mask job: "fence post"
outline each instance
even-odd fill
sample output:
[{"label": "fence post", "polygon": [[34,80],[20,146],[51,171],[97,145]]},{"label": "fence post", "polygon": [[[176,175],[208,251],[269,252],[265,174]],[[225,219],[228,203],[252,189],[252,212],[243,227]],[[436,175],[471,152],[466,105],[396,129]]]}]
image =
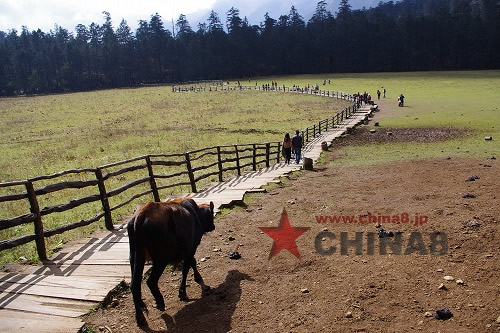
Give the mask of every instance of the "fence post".
[{"label": "fence post", "polygon": [[314,124],[313,127],[313,138],[316,138],[316,124]]},{"label": "fence post", "polygon": [[104,181],[102,174],[102,171],[99,167],[95,172],[96,177],[98,181],[98,187],[100,195],[101,203],[103,208],[105,221],[105,225],[107,230],[112,230],[114,229],[113,225],[111,212],[108,199]]},{"label": "fence post", "polygon": [[160,202],[160,199],[158,191],[156,182],[155,181],[153,170],[151,160],[149,155],[148,154],[145,158],[147,166],[149,177],[149,181],[152,192],[154,199],[155,202]]},{"label": "fence post", "polygon": [[321,135],[321,121],[319,121],[318,126],[319,133],[317,134]]},{"label": "fence post", "polygon": [[196,184],[195,180],[194,179],[194,174],[192,170],[190,158],[189,153],[188,151],[187,153],[185,153],[186,164],[190,182],[192,191],[193,193],[197,193]]},{"label": "fence post", "polygon": [[306,130],[306,142],[309,142],[309,127],[307,127]]},{"label": "fence post", "polygon": [[278,142],[277,157],[277,163],[280,163],[281,149],[281,142]]},{"label": "fence post", "polygon": [[237,170],[238,176],[241,176],[241,172],[240,163],[238,147],[237,145],[234,145],[235,149],[236,161]]},{"label": "fence post", "polygon": [[266,143],[266,167],[269,167],[270,165],[270,143],[268,143],[270,142]]},{"label": "fence post", "polygon": [[253,171],[256,171],[256,144],[253,144],[253,148],[252,165]]},{"label": "fence post", "polygon": [[35,215],[34,226],[35,239],[37,251],[40,260],[47,260],[47,256],[46,252],[43,225],[41,218],[39,206],[36,195],[33,185],[30,181],[26,181],[25,185],[27,192],[30,205],[30,209],[31,213]]},{"label": "fence post", "polygon": [[223,180],[223,169],[221,157],[221,150],[220,146],[217,146],[218,163],[219,177],[219,182],[222,182]]}]

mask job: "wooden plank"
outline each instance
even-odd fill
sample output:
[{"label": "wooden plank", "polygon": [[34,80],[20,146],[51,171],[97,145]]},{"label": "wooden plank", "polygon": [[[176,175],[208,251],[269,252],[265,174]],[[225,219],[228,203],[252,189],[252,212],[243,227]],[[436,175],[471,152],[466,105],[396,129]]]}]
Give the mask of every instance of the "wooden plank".
[{"label": "wooden plank", "polygon": [[4,309],[0,311],[0,332],[7,333],[59,333],[78,332],[79,330],[85,323],[79,318],[65,318],[61,321],[61,317],[27,312]]},{"label": "wooden plank", "polygon": [[86,301],[99,302],[103,301],[110,291],[116,287],[122,280],[117,278],[112,279],[110,278],[106,281],[102,279],[92,279],[92,277],[85,278],[70,276],[71,277],[35,275],[16,275],[8,278],[0,283],[0,293],[31,295],[53,297]]},{"label": "wooden plank", "polygon": [[129,265],[108,266],[106,265],[49,265],[42,267],[29,267],[24,270],[24,273],[31,273],[43,275],[49,275],[83,277],[104,278],[105,281],[108,278],[121,278],[128,282],[130,278],[131,273]]},{"label": "wooden plank", "polygon": [[0,298],[0,309],[6,309],[31,312],[59,316],[74,318],[85,314],[92,310],[98,303],[94,302],[87,302],[75,300],[71,300],[59,298],[17,294],[3,294]]}]

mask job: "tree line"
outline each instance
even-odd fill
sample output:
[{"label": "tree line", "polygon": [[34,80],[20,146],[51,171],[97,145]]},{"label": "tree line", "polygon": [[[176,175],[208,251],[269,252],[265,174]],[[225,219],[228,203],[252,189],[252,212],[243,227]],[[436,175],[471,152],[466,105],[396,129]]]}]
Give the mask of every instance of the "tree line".
[{"label": "tree line", "polygon": [[185,15],[180,15],[171,30],[167,29],[159,13],[152,15],[148,21],[142,19],[134,33],[124,19],[114,28],[110,13],[104,11],[104,24],[77,25],[73,34],[59,25],[47,33],[40,30],[30,31],[24,27],[20,33],[16,30],[0,31],[0,95],[5,96],[90,90],[209,79],[244,78],[253,76],[316,73],[486,69],[500,69],[500,4],[495,0],[409,0],[381,2],[376,8],[353,10],[347,0],[342,0],[335,14],[328,10],[326,1],[319,1],[312,17],[306,22],[293,5],[288,13],[272,19],[267,13],[259,25],[253,25],[234,7],[228,9],[224,25],[217,12],[211,12],[206,22],[192,28]]}]

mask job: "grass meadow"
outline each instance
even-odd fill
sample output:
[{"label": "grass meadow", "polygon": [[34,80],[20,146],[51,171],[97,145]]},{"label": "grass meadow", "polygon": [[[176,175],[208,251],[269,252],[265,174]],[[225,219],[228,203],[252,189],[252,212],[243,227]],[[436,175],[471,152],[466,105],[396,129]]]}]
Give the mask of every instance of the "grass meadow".
[{"label": "grass meadow", "polygon": [[[492,158],[500,156],[500,105],[497,99],[500,88],[500,71],[462,71],[460,72],[430,72],[390,73],[305,75],[301,76],[277,78],[278,84],[297,84],[301,86],[318,82],[322,88],[323,79],[331,79],[331,84],[326,88],[350,92],[368,92],[376,100],[376,90],[385,87],[387,91],[386,99],[381,98],[384,105],[384,114],[376,116],[382,127],[390,128],[447,127],[465,129],[469,132],[467,136],[444,141],[430,142],[396,142],[392,143],[359,145],[342,148],[349,158],[336,160],[333,164],[374,164],[405,160],[456,157]],[[402,93],[405,97],[405,108],[397,108],[397,98]],[[492,136],[494,141],[485,141],[484,136]]]},{"label": "grass meadow", "polygon": [[[0,150],[2,157],[0,161],[0,182],[20,180],[70,169],[95,167],[122,160],[147,154],[184,152],[209,146],[248,143],[274,142],[282,140],[284,133],[304,128],[332,114],[349,104],[344,101],[304,95],[244,91],[193,93],[173,93],[170,87],[164,86],[28,97],[8,98],[0,99]],[[44,230],[92,217],[102,210],[100,202],[93,202],[65,212],[43,216]],[[77,190],[69,189],[38,197],[40,208],[65,203],[70,200],[97,193],[96,187]],[[51,250],[70,239],[82,236],[105,226],[102,219],[92,225],[48,238],[46,247]],[[37,260],[34,242],[11,250],[0,252],[0,264],[15,261],[22,256],[30,260]],[[0,203],[0,218],[9,218],[29,212],[28,200]],[[0,231],[0,241],[33,233],[33,226],[28,224]],[[153,198],[145,196],[112,213],[114,223],[131,214],[137,205]],[[135,179],[147,176],[147,171],[141,170],[122,175],[111,184],[113,189]],[[110,199],[111,206],[149,188],[149,184],[143,184]],[[78,175],[63,177],[55,181],[96,179],[94,174],[82,173]],[[0,195],[24,192],[24,187],[15,188],[0,188]],[[40,181],[35,184],[36,189],[55,182],[54,181]],[[173,192],[164,191],[159,193],[163,198]],[[184,193],[189,193],[190,188],[176,189]],[[206,182],[217,180],[215,175]]]},{"label": "grass meadow", "polygon": [[[183,152],[208,146],[281,140],[284,133],[303,128],[342,109],[347,102],[313,96],[264,92],[251,92],[173,93],[167,86],[132,89],[120,89],[81,93],[0,99],[0,182],[25,179],[69,169],[93,167],[146,154]],[[242,83],[253,85],[277,81],[279,85],[313,86],[317,83],[324,89],[354,93],[367,91],[376,99],[376,89],[387,88],[387,98],[383,100],[384,111],[375,118],[385,128],[446,127],[466,129],[469,135],[444,141],[430,142],[398,142],[358,145],[341,148],[345,158],[335,160],[332,165],[373,165],[405,160],[458,157],[488,158],[500,155],[500,111],[496,99],[500,85],[500,71],[468,71],[462,72],[432,72],[304,75],[281,77],[254,78]],[[43,218],[45,229],[94,216],[101,208],[98,202],[84,205],[67,212],[50,214]],[[58,245],[72,238],[80,237],[104,226],[101,220],[89,226],[47,238],[49,253]],[[20,255],[36,262],[35,245],[31,243],[0,253],[0,264],[17,261]],[[41,207],[62,203],[91,193],[85,190],[64,190],[54,195],[39,197]],[[28,213],[29,209],[27,203],[0,203],[0,219]],[[0,231],[0,240],[32,233],[32,224]],[[115,222],[132,213],[136,205],[151,198],[143,197],[112,214]],[[122,184],[145,175],[132,173],[119,179]],[[396,107],[397,96],[402,93],[406,96],[404,109]],[[127,192],[114,200],[121,200],[133,194]],[[81,174],[72,179],[84,180],[89,175]],[[485,141],[484,136],[493,136],[493,141]],[[0,195],[12,193],[0,188]],[[332,81],[329,85],[322,85],[324,79]],[[145,185],[137,188],[136,192],[146,189]]]}]

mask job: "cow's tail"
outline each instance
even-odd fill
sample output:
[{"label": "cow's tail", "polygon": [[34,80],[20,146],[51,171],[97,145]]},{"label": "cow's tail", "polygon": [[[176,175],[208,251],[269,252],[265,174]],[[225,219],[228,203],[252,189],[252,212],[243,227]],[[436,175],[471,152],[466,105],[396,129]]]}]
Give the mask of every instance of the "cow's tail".
[{"label": "cow's tail", "polygon": [[142,311],[148,312],[146,305],[142,299],[141,290],[141,285],[145,263],[145,249],[141,237],[142,228],[145,218],[145,214],[139,213],[130,220],[128,224],[128,230],[130,250],[131,280],[131,289],[134,303],[137,315],[140,312],[142,316]]}]

